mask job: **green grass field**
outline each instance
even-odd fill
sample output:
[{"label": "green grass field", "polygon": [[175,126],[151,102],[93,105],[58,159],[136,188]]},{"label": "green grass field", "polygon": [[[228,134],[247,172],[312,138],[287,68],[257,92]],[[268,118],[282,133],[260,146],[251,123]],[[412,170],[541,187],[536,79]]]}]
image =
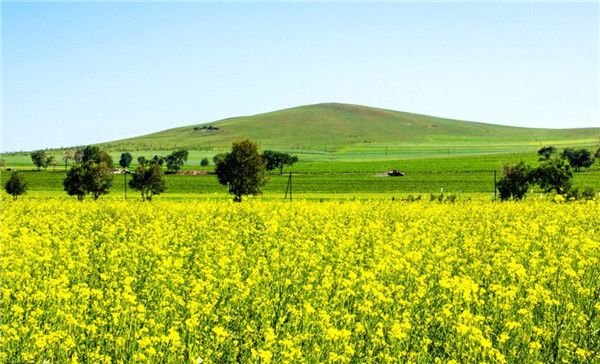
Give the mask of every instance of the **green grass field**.
[{"label": "green grass field", "polygon": [[[461,194],[484,194],[490,197],[494,191],[494,170],[498,170],[502,163],[524,160],[533,165],[537,162],[534,154],[497,154],[493,155],[397,160],[331,162],[325,161],[301,162],[286,170],[293,172],[293,192],[297,198],[364,198],[385,199],[394,197],[398,198],[407,194],[418,193],[424,194],[441,192]],[[215,175],[190,176],[184,175],[166,175],[168,189],[160,198],[205,198],[228,199],[226,188],[218,184]],[[65,175],[62,167],[39,172],[30,166],[22,169],[29,186],[28,197],[55,197],[66,196],[62,187],[62,181]],[[284,198],[288,177],[285,172],[284,175],[271,174],[264,189],[264,198]],[[596,163],[592,168],[574,174],[574,185],[580,187],[592,187],[597,190],[600,185],[600,163]],[[115,175],[110,197],[122,198],[124,180],[122,175]],[[391,168],[397,168],[405,171],[406,177],[392,177],[382,176],[383,172]],[[0,176],[3,184],[8,177],[8,173],[4,172]],[[128,196],[137,198],[138,194],[130,190]]]}]

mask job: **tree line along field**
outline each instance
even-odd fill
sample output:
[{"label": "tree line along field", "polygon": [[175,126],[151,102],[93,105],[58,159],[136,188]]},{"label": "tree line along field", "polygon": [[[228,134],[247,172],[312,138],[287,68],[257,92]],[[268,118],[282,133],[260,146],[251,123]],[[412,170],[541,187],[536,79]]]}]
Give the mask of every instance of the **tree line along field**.
[{"label": "tree line along field", "polygon": [[[263,189],[266,197],[284,196],[288,180],[287,171],[293,171],[293,192],[298,197],[306,197],[326,195],[330,196],[391,198],[394,194],[399,195],[410,193],[438,193],[442,191],[453,193],[481,193],[494,194],[494,170],[499,171],[501,164],[523,160],[532,164],[536,164],[537,156],[534,152],[520,154],[501,154],[397,160],[327,161],[301,161],[291,167],[285,167],[283,176],[276,173],[270,175],[267,183]],[[161,196],[168,198],[203,196],[217,198],[226,196],[226,188],[218,184],[215,175],[190,176],[186,175],[166,175],[167,191]],[[17,169],[22,170],[28,183],[29,191],[26,196],[36,197],[51,196],[65,196],[62,184],[65,175],[63,166],[50,167],[45,171],[37,172],[31,163],[31,159],[27,155],[28,161],[23,157],[22,163],[15,163]],[[600,186],[600,163],[596,162],[591,168],[581,172],[574,173],[574,186],[582,188]],[[116,175],[109,196],[123,198],[123,175]],[[381,174],[390,169],[400,169],[407,174],[403,177],[388,177]],[[194,166],[194,159],[185,163],[183,168],[209,171],[213,170],[214,166],[204,167]],[[8,179],[8,173],[1,173],[0,178],[3,184]],[[136,192],[129,190],[128,197],[137,197]],[[142,153],[149,157],[153,153]],[[532,187],[534,192],[538,192],[538,188]]]},{"label": "tree line along field", "polygon": [[303,202],[247,201],[241,204],[228,201],[156,201],[149,203],[104,198],[97,201],[49,199],[0,200],[0,266],[1,362],[18,362],[285,363],[491,362],[500,363],[597,362],[600,349],[600,306],[598,282],[600,278],[600,202],[591,200],[562,204],[545,201],[494,203],[487,201],[459,201],[454,204],[419,202],[400,204],[389,201]]}]

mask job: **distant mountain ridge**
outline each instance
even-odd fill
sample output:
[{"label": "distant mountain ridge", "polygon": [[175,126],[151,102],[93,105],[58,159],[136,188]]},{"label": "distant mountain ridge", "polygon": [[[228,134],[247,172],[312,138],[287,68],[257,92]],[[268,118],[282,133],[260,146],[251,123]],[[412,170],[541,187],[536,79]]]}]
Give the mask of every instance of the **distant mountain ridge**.
[{"label": "distant mountain ridge", "polygon": [[228,118],[207,123],[192,125],[170,129],[146,135],[99,144],[111,150],[167,150],[177,148],[185,148],[191,150],[222,150],[228,148],[235,139],[248,138],[258,142],[262,148],[305,151],[314,150],[340,150],[365,147],[372,145],[405,145],[510,144],[529,144],[533,145],[574,141],[581,143],[596,143],[600,134],[600,128],[556,129],[539,129],[508,126],[450,119],[350,104],[332,103],[323,103],[302,106],[254,115]]}]

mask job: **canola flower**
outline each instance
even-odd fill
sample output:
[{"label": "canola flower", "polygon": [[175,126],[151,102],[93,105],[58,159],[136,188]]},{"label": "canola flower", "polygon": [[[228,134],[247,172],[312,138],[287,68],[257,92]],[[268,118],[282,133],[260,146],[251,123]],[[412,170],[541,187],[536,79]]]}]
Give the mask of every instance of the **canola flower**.
[{"label": "canola flower", "polygon": [[518,203],[459,202],[454,204],[381,202],[251,202],[240,204],[225,202],[171,202],[77,201],[45,200],[2,201],[0,216],[0,362],[105,363],[153,362],[170,363],[293,363],[482,362],[493,363],[598,362],[600,349],[600,202],[560,204],[541,201]]}]

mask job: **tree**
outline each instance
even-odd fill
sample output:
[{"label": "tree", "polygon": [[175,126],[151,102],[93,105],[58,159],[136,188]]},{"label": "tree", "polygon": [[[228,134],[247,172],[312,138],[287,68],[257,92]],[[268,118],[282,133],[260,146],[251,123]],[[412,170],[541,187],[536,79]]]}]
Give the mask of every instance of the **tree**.
[{"label": "tree", "polygon": [[225,154],[224,158],[216,166],[216,173],[220,184],[228,186],[229,193],[234,194],[234,202],[241,202],[243,195],[256,195],[261,193],[261,187],[266,183],[266,173],[265,162],[261,155],[257,144],[249,140],[241,140],[233,143],[231,152]]},{"label": "tree", "polygon": [[294,164],[299,160],[297,156],[286,154],[286,156],[282,165],[281,167],[280,165],[280,174],[282,174],[283,167],[286,166],[290,166],[290,167]]},{"label": "tree", "polygon": [[96,146],[86,146],[82,151],[81,163],[85,164],[96,163],[96,164],[105,163],[108,168],[113,168],[113,161],[111,156],[105,151]]},{"label": "tree", "polygon": [[47,152],[43,150],[39,150],[31,153],[31,157],[33,164],[38,168],[38,172],[42,167],[45,168],[48,166],[48,159],[46,153]]},{"label": "tree", "polygon": [[550,145],[550,146],[543,147],[540,149],[537,152],[540,157],[539,160],[547,160],[556,152],[556,148],[554,146]]},{"label": "tree", "polygon": [[277,169],[279,169],[281,175],[283,171],[283,168],[287,165],[291,166],[298,161],[298,158],[287,153],[272,151],[268,150],[263,152],[262,156],[265,161],[267,170],[270,171]]},{"label": "tree", "polygon": [[595,153],[594,156],[596,159],[600,160],[600,146]]},{"label": "tree", "polygon": [[4,158],[0,158],[0,168],[1,168],[5,167],[5,163],[6,163]]},{"label": "tree", "polygon": [[184,162],[188,160],[189,152],[186,150],[179,150],[173,152],[165,158],[168,170],[177,172],[183,166]]},{"label": "tree", "polygon": [[124,152],[126,153],[122,153],[119,161],[119,165],[123,168],[125,169],[129,167],[133,159],[132,155],[128,152]]},{"label": "tree", "polygon": [[84,196],[90,192],[95,200],[101,195],[108,193],[113,180],[113,161],[109,154],[103,150],[95,146],[88,146],[81,151],[81,162],[75,163],[67,173],[67,175],[63,182],[64,189],[68,194],[77,196],[79,200],[83,200]]},{"label": "tree", "polygon": [[501,170],[501,177],[498,182],[497,186],[502,201],[512,198],[520,201],[525,195],[529,187],[529,183],[531,182],[531,168],[522,161],[517,164],[505,164]]},{"label": "tree", "polygon": [[145,165],[149,163],[148,162],[147,159],[143,156],[139,156],[137,160],[139,165],[142,166],[147,166]]},{"label": "tree", "polygon": [[563,158],[567,159],[571,167],[575,168],[576,173],[582,168],[587,168],[591,166],[594,162],[594,157],[591,152],[586,149],[581,149],[565,148],[562,154]]},{"label": "tree", "polygon": [[213,162],[216,166],[220,162],[224,160],[226,153],[217,153],[219,154],[215,154],[212,159],[213,159]]},{"label": "tree", "polygon": [[132,179],[129,183],[130,187],[141,192],[142,200],[152,200],[153,195],[157,195],[165,191],[166,187],[166,182],[160,166],[157,164],[150,164],[149,166],[139,165],[133,175]]},{"label": "tree", "polygon": [[47,159],[47,164],[48,166],[52,166],[54,171],[56,169],[57,161],[56,163],[56,158],[53,156],[49,156]]},{"label": "tree", "polygon": [[84,197],[87,192],[84,180],[85,170],[81,164],[77,163],[68,170],[66,178],[63,181],[64,190],[71,196],[77,196],[78,201],[82,201]]},{"label": "tree", "polygon": [[200,165],[204,167],[209,166],[210,163],[208,158],[204,157],[206,158],[204,158],[200,161]]},{"label": "tree", "polygon": [[164,164],[165,160],[165,158],[161,156],[155,155],[149,162],[149,164],[153,164],[156,165],[161,166]]},{"label": "tree", "polygon": [[18,196],[24,194],[28,188],[23,175],[17,171],[16,171],[11,174],[9,179],[5,185],[5,189],[7,193],[13,196],[14,200],[16,200]]},{"label": "tree", "polygon": [[571,187],[571,182],[573,174],[570,165],[566,163],[563,159],[557,158],[552,158],[549,160],[544,162],[532,171],[532,180],[536,183],[546,192],[556,191],[556,193],[561,194],[566,193]]},{"label": "tree", "polygon": [[113,180],[112,168],[108,168],[105,162],[97,163],[93,162],[85,166],[84,182],[85,188],[92,196],[96,201],[100,195],[108,194]]}]

